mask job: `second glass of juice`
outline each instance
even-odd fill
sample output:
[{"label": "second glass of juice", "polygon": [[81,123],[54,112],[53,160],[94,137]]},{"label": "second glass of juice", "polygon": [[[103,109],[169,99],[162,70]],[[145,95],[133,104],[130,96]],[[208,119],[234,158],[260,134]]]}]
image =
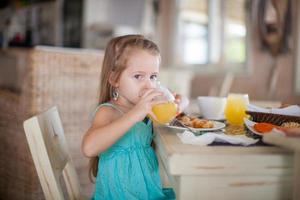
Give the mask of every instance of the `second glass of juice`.
[{"label": "second glass of juice", "polygon": [[225,117],[228,123],[232,125],[235,125],[242,126],[244,122],[244,117],[248,116],[247,115],[245,112],[249,103],[249,99],[248,94],[229,94],[227,98],[227,101],[225,109]]}]

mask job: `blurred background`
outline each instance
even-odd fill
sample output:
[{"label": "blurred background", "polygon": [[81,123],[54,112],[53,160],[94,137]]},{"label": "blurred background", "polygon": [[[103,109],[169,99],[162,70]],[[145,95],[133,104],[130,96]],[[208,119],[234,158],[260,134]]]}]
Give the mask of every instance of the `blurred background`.
[{"label": "blurred background", "polygon": [[171,89],[188,97],[192,100],[199,96],[226,96],[230,93],[248,93],[250,100],[275,103],[300,104],[300,4],[298,0],[275,1],[267,0],[0,0],[0,141],[0,184],[0,199],[44,199],[21,125],[25,119],[47,109],[53,105],[57,105],[60,111],[69,147],[85,193],[90,195],[94,189],[87,177],[88,160],[84,158],[80,151],[81,138],[90,123],[88,116],[97,101],[97,92],[99,88],[99,77],[105,46],[112,37],[135,33],[143,34],[157,43],[160,47],[162,58],[160,80]]},{"label": "blurred background", "polygon": [[[275,6],[269,1],[228,0],[224,1],[214,0],[210,1],[204,0],[167,0],[163,1],[155,0],[17,0],[2,0],[0,4],[0,44],[2,48],[15,47],[32,47],[40,45],[104,50],[106,44],[112,37],[125,34],[138,33],[145,35],[159,44],[162,56],[162,72],[161,79],[173,89],[193,98],[199,95],[226,95],[229,91],[248,93],[251,98],[265,100],[275,100],[287,102],[299,102],[297,94],[299,90],[299,74],[297,52],[297,41],[298,36],[297,25],[298,15],[295,11],[297,0],[277,1]],[[177,76],[181,76],[178,82]]]}]

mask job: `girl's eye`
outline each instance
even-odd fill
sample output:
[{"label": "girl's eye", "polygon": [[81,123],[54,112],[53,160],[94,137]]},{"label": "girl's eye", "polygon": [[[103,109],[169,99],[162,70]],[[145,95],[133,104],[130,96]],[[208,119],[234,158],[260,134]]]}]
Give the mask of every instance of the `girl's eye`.
[{"label": "girl's eye", "polygon": [[135,77],[134,78],[139,80],[140,79],[142,78],[142,75],[138,74],[133,76]]},{"label": "girl's eye", "polygon": [[151,75],[150,78],[152,80],[157,80],[157,75]]}]

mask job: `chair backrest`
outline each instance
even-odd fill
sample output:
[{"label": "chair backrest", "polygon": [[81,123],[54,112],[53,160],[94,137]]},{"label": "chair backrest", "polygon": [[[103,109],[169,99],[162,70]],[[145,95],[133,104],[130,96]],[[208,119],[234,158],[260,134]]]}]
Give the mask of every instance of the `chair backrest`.
[{"label": "chair backrest", "polygon": [[69,199],[80,199],[81,197],[80,186],[76,172],[70,156],[68,150],[60,117],[56,107],[51,107],[48,111],[24,121],[24,128],[29,147],[40,182],[46,199],[50,199],[57,200],[64,199],[63,190],[64,192],[60,179],[62,174],[66,186]]}]

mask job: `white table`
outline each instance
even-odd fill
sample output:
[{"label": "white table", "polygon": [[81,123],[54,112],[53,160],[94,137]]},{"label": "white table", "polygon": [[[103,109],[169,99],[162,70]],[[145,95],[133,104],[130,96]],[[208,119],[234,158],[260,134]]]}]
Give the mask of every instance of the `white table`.
[{"label": "white table", "polygon": [[289,149],[293,150],[295,152],[294,161],[294,166],[293,185],[293,199],[296,200],[300,200],[300,138],[294,137],[286,137],[272,134],[268,134],[263,137],[263,140],[264,142],[276,145]]},{"label": "white table", "polygon": [[165,127],[155,127],[156,135],[154,139],[157,154],[160,160],[160,164],[169,178],[169,182],[176,192],[177,199],[186,200],[200,199],[207,200],[213,199],[232,200],[273,200],[292,199],[292,194],[293,155],[291,151],[276,147],[260,146],[252,147],[230,146],[205,146],[205,147],[183,144],[177,136],[175,130]]}]

